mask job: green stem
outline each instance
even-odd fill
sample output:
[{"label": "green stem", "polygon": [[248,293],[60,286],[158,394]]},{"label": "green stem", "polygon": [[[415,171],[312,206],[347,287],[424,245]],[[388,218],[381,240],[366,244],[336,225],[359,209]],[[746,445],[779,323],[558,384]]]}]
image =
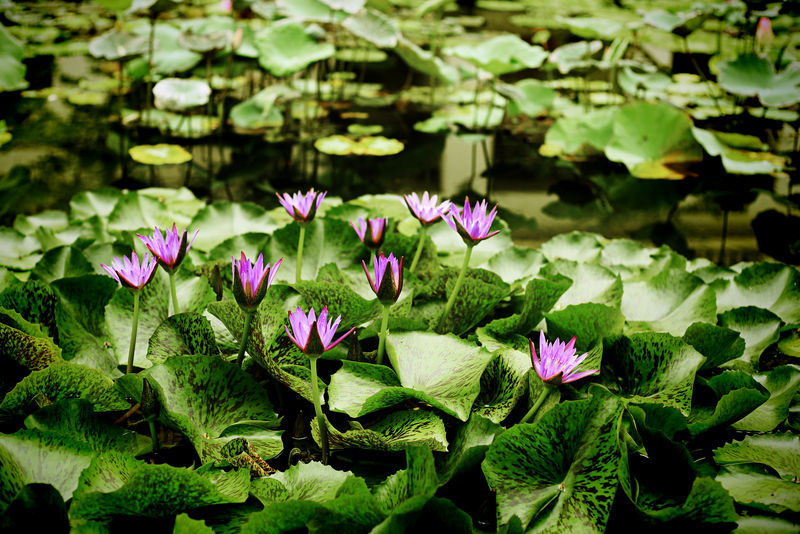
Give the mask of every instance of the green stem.
[{"label": "green stem", "polygon": [[320,434],[322,454],[322,463],[327,465],[329,453],[329,445],[326,419],[322,411],[321,404],[321,398],[318,384],[317,363],[318,356],[310,356],[310,362],[313,403]]},{"label": "green stem", "polygon": [[254,313],[252,311],[246,313],[244,328],[239,352],[237,358],[237,366],[241,367],[243,362],[246,348],[249,339],[250,331],[251,324]]},{"label": "green stem", "polygon": [[531,408],[523,417],[520,421],[520,423],[526,423],[534,417],[538,410],[552,391],[557,388],[548,385],[543,383],[543,390],[534,404]]},{"label": "green stem", "polygon": [[390,305],[383,304],[383,314],[381,323],[381,327],[379,337],[379,343],[377,359],[377,364],[381,366],[385,352],[385,347],[389,314]]},{"label": "green stem", "polygon": [[126,373],[129,374],[133,373],[133,365],[138,326],[139,304],[139,291],[134,291],[134,305],[132,322],[131,335]]},{"label": "green stem", "polygon": [[426,227],[422,226],[419,240],[417,248],[410,268],[410,272],[413,273],[415,270],[421,257],[423,247],[426,234]]},{"label": "green stem", "polygon": [[151,437],[152,443],[152,452],[156,452],[159,448],[159,443],[158,436],[156,428],[155,419],[148,420]]},{"label": "green stem", "polygon": [[442,317],[442,322],[449,314],[455,301],[456,296],[462,286],[469,263],[473,246],[468,245],[467,248],[462,266],[452,292],[448,300]]},{"label": "green stem", "polygon": [[173,314],[177,314],[180,313],[179,308],[176,289],[176,286],[174,278],[174,271],[170,271],[169,274],[170,288],[172,297],[173,309]]},{"label": "green stem", "polygon": [[296,278],[295,283],[300,282],[301,280],[302,263],[305,234],[306,229],[305,225],[300,225],[300,233],[298,243],[298,248],[296,270]]}]

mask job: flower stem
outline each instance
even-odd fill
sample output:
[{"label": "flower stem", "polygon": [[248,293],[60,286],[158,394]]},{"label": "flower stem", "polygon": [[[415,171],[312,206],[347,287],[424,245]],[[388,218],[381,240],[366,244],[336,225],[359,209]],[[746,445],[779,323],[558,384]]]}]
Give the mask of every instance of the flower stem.
[{"label": "flower stem", "polygon": [[419,240],[417,248],[410,268],[410,272],[413,273],[415,270],[419,262],[424,244],[425,237],[427,232],[425,226],[422,226]]},{"label": "flower stem", "polygon": [[305,225],[300,225],[300,233],[298,243],[298,248],[296,270],[296,277],[295,281],[296,283],[301,281],[302,263],[304,242],[306,229]]},{"label": "flower stem", "polygon": [[170,287],[172,297],[173,309],[173,314],[176,314],[180,313],[178,303],[177,297],[176,286],[174,277],[175,273],[170,271],[169,275]]},{"label": "flower stem", "polygon": [[159,448],[159,443],[157,431],[155,421],[155,417],[148,420],[151,437],[152,445],[152,452],[155,453]]},{"label": "flower stem", "polygon": [[131,338],[129,346],[129,351],[126,371],[127,375],[133,373],[133,365],[138,326],[139,304],[139,292],[134,290],[134,305],[132,322],[131,333]]},{"label": "flower stem", "polygon": [[467,248],[462,266],[452,292],[446,304],[441,320],[444,321],[449,314],[454,304],[456,296],[462,286],[469,263],[473,246],[468,245]]},{"label": "flower stem", "polygon": [[251,327],[251,324],[254,313],[253,311],[246,313],[245,320],[244,328],[239,352],[237,358],[237,366],[241,367],[243,362],[246,348],[249,339]]},{"label": "flower stem", "polygon": [[544,389],[540,394],[533,406],[531,408],[523,417],[520,421],[520,423],[526,423],[533,418],[538,410],[544,402],[551,392],[553,390],[557,388],[546,385],[548,384],[543,384]]},{"label": "flower stem", "polygon": [[387,332],[390,305],[383,305],[383,313],[379,337],[379,344],[377,358],[377,364],[381,366],[385,352],[385,347]]},{"label": "flower stem", "polygon": [[312,389],[313,402],[320,435],[322,454],[322,463],[327,465],[329,453],[329,445],[327,427],[327,421],[322,411],[321,404],[321,398],[318,384],[317,365],[318,356],[310,357],[310,362]]}]

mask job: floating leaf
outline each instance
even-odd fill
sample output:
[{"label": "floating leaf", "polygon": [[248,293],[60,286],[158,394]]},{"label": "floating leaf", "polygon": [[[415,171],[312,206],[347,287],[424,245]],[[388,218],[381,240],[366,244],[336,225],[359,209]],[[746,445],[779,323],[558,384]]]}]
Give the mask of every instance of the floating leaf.
[{"label": "floating leaf", "polygon": [[800,63],[792,63],[784,71],[777,73],[771,61],[766,58],[751,54],[741,54],[735,60],[719,62],[718,66],[719,70],[719,84],[725,89],[735,94],[745,96],[753,96],[757,95],[764,106],[786,107],[798,102],[800,98]]},{"label": "floating leaf", "polygon": [[429,51],[421,48],[411,41],[401,35],[394,51],[398,56],[412,68],[436,78],[440,81],[452,86],[458,80],[458,73],[456,69],[443,61]]},{"label": "floating leaf", "polygon": [[393,48],[397,46],[401,33],[392,20],[386,15],[375,9],[368,8],[357,12],[347,10],[353,14],[342,22],[342,26],[355,35],[367,41],[380,48]]},{"label": "floating leaf", "polygon": [[41,243],[34,237],[25,235],[11,228],[2,227],[0,230],[0,265],[17,270],[29,270],[33,268],[42,256],[42,254],[36,252],[41,249]]},{"label": "floating leaf", "polygon": [[537,423],[516,425],[497,437],[487,452],[482,467],[490,488],[496,492],[498,523],[507,524],[514,515],[521,519],[524,528],[532,522],[539,528],[563,531],[602,532],[605,528],[617,488],[617,471],[621,456],[617,442],[617,427],[622,408],[621,402],[615,397],[606,394],[594,396],[590,399],[559,404],[543,416]]},{"label": "floating leaf", "polygon": [[485,418],[494,423],[500,423],[509,416],[525,393],[527,382],[525,378],[532,366],[531,355],[508,348],[496,352],[481,376],[481,391],[476,399],[472,414]]},{"label": "floating leaf", "polygon": [[736,429],[749,431],[768,432],[773,430],[787,418],[792,399],[800,387],[800,370],[793,366],[785,365],[776,368],[766,373],[757,374],[752,377],[770,392],[770,398],[754,411],[733,425]]},{"label": "floating leaf", "polygon": [[85,191],[77,194],[70,200],[70,220],[85,220],[97,215],[103,218],[108,218],[117,202],[123,195],[119,189],[113,188],[100,188],[89,191]]},{"label": "floating leaf", "polygon": [[64,362],[61,356],[61,349],[53,343],[52,339],[34,336],[0,322],[0,357],[13,361],[33,371],[42,370],[53,364]]},{"label": "floating leaf", "polygon": [[5,26],[0,25],[0,92],[5,91],[15,91],[27,88],[29,83],[26,80],[26,65],[22,62],[23,56],[23,47],[15,38],[11,36]]},{"label": "floating leaf", "polygon": [[312,63],[331,57],[335,51],[334,45],[327,43],[319,44],[307,33],[305,28],[301,23],[291,20],[286,20],[272,24],[255,34],[255,45],[259,52],[259,64],[274,76],[281,77],[287,76],[305,68]]},{"label": "floating leaf", "polygon": [[156,83],[152,90],[155,98],[155,106],[159,109],[165,109],[171,111],[181,111],[207,104],[211,93],[211,89],[206,81],[202,80],[195,80],[176,78],[165,78]]},{"label": "floating leaf", "polygon": [[785,164],[785,159],[769,152],[759,152],[733,147],[726,143],[721,134],[708,130],[692,127],[692,132],[695,138],[711,156],[720,156],[724,167],[727,172],[734,174],[768,174],[781,171]]},{"label": "floating leaf", "polygon": [[545,142],[539,148],[539,153],[544,156],[552,157],[557,156],[569,160],[575,159],[582,160],[600,154],[612,139],[614,119],[619,110],[614,107],[599,108],[574,117],[561,117],[550,127],[545,135]]},{"label": "floating leaf", "polygon": [[[561,310],[554,311],[545,315],[547,326],[547,334],[550,339],[557,338],[566,342],[576,336],[575,348],[580,352],[589,350],[606,337],[622,333],[625,319],[617,308],[591,302],[582,304],[571,305]],[[582,368],[592,368],[587,366],[587,361]]]},{"label": "floating leaf", "polygon": [[[158,45],[154,51],[152,63],[156,72],[167,74],[179,73],[187,71],[199,63],[202,58],[201,55],[183,47],[179,41],[182,31],[168,22],[157,22],[154,27],[154,35]],[[149,25],[140,25],[131,30],[136,34],[148,38],[151,30]]]},{"label": "floating leaf", "polygon": [[137,35],[123,31],[113,29],[94,38],[89,42],[88,49],[89,53],[93,56],[111,61],[127,61],[137,56],[145,54],[148,50],[148,37]]},{"label": "floating leaf", "polygon": [[719,315],[719,322],[721,326],[726,327],[740,333],[745,342],[745,349],[741,357],[741,361],[754,368],[757,366],[761,355],[764,350],[778,340],[781,322],[780,318],[768,310],[752,306],[747,306],[731,309]]},{"label": "floating leaf", "polygon": [[[366,428],[362,428],[360,424],[352,424],[353,428],[342,432],[328,423],[328,437],[331,449],[338,449],[357,448],[382,451],[402,451],[410,444],[424,445],[434,451],[446,451],[448,445],[444,422],[432,412],[421,410],[394,411]],[[318,423],[316,419],[311,422],[312,435],[317,443],[321,442]]]},{"label": "floating leaf", "polygon": [[349,137],[340,135],[334,135],[318,139],[314,143],[315,148],[321,152],[334,155],[359,155],[382,156],[392,155],[401,152],[404,148],[404,144],[395,139],[391,139],[381,136],[373,136],[362,137],[357,141]]},{"label": "floating leaf", "polygon": [[189,226],[199,232],[193,246],[201,250],[209,251],[231,236],[244,234],[248,232],[264,232],[269,233],[278,228],[271,216],[261,207],[249,202],[236,203],[225,201],[217,201],[203,208],[192,220]]},{"label": "floating leaf", "polygon": [[790,481],[784,480],[744,466],[724,467],[716,479],[730,494],[737,502],[744,505],[779,513],[800,511],[800,485]]},{"label": "floating leaf", "polygon": [[716,463],[721,465],[730,464],[743,464],[754,463],[767,465],[775,470],[783,478],[788,480],[800,478],[800,437],[790,434],[777,434],[775,435],[753,435],[747,436],[742,440],[729,443],[714,450],[714,459]]},{"label": "floating leaf", "polygon": [[505,248],[494,255],[482,266],[488,268],[497,274],[507,283],[511,284],[517,282],[521,283],[528,278],[536,275],[546,260],[540,251],[524,247],[513,246]]},{"label": "floating leaf", "polygon": [[618,308],[623,295],[623,287],[621,279],[605,267],[589,263],[580,263],[569,260],[555,260],[542,268],[540,273],[552,277],[560,275],[573,281],[552,307],[556,310],[563,309],[571,304],[592,303],[602,304]]},{"label": "floating leaf", "polygon": [[210,357],[219,357],[219,350],[217,346],[213,331],[207,319],[196,313],[182,313],[171,316],[158,326],[150,339],[147,354],[147,358],[155,364],[162,363],[170,358],[186,355],[202,355]]},{"label": "floating leaf", "polygon": [[[767,392],[751,377],[744,372],[727,371],[713,377],[707,381],[700,379],[695,387],[695,393],[703,402],[695,402],[692,407],[688,428],[693,436],[712,429],[729,425],[738,421],[764,403],[769,397]],[[710,399],[714,399],[713,405],[706,404]]]},{"label": "floating leaf", "polygon": [[93,273],[94,269],[79,249],[72,246],[60,246],[47,251],[37,263],[31,273],[31,278],[41,280],[47,282],[51,282],[61,278],[74,277],[83,275]]},{"label": "floating leaf", "polygon": [[685,332],[683,339],[707,358],[700,369],[711,369],[734,359],[741,357],[745,349],[745,341],[738,332],[729,328],[705,323],[694,323]]},{"label": "floating leaf", "polygon": [[143,189],[129,193],[120,198],[109,216],[108,228],[112,230],[128,230],[133,231],[145,228],[151,229],[155,226],[162,228],[168,228],[175,224],[180,227],[187,227],[195,215],[203,206],[203,202],[198,200],[188,189],[183,187],[178,189],[156,188]]},{"label": "floating leaf", "polygon": [[551,262],[559,260],[571,260],[576,262],[589,263],[594,263],[599,259],[603,251],[599,236],[596,234],[576,232],[557,235],[541,245],[540,252]]},{"label": "floating leaf", "polygon": [[517,35],[506,34],[490,38],[478,44],[463,44],[445,50],[446,54],[452,55],[466,60],[496,76],[499,76],[528,68],[539,68],[547,57],[547,52],[541,47],[537,45],[529,45]]},{"label": "floating leaf", "polygon": [[781,318],[784,322],[791,323],[800,322],[800,273],[790,266],[786,265],[767,263],[758,263],[745,268],[733,280],[726,283],[722,282],[714,286],[717,290],[717,307],[720,312],[743,306],[755,306],[770,310]]},{"label": "floating leaf", "polygon": [[187,162],[192,159],[192,155],[183,148],[177,145],[161,144],[155,145],[141,145],[130,148],[129,153],[133,160],[143,164],[152,165],[179,164]]}]

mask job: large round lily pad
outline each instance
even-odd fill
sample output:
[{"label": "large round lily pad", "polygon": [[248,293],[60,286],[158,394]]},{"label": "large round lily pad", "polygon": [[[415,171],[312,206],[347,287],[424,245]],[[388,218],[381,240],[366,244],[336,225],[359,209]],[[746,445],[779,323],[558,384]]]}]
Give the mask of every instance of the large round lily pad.
[{"label": "large round lily pad", "polygon": [[180,111],[207,104],[211,93],[211,89],[206,81],[174,78],[167,78],[156,83],[152,90],[155,98],[155,106],[160,109],[164,109],[172,111]]},{"label": "large round lily pad", "polygon": [[192,160],[192,155],[183,148],[177,145],[165,144],[159,144],[155,145],[141,145],[130,148],[129,153],[132,159],[137,162],[149,165],[180,164]]}]

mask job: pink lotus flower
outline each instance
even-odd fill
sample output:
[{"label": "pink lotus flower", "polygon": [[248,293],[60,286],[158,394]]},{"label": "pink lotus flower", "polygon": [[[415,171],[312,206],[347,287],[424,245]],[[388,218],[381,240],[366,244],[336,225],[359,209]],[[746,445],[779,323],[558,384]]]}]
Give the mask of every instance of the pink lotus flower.
[{"label": "pink lotus flower", "polygon": [[420,200],[416,192],[404,196],[405,202],[409,210],[414,217],[418,219],[423,226],[431,225],[445,215],[450,208],[450,201],[445,201],[437,206],[438,196],[434,195],[430,197],[426,190]]},{"label": "pink lotus flower", "polygon": [[[385,230],[388,223],[388,218],[370,218],[367,223],[363,218],[359,218],[356,223],[350,223],[362,242],[368,247],[376,250],[380,248],[383,243],[385,236]],[[369,232],[366,231],[369,225]]]},{"label": "pink lotus flower", "polygon": [[183,260],[186,254],[190,249],[199,231],[196,231],[192,238],[191,242],[187,242],[187,230],[185,229],[179,233],[174,223],[172,230],[167,230],[165,239],[161,231],[156,225],[152,236],[137,235],[147,247],[152,255],[157,258],[159,264],[169,272],[175,271]]},{"label": "pink lotus flower", "polygon": [[[232,256],[233,286],[234,296],[239,306],[246,312],[254,310],[264,298],[267,290],[272,283],[282,261],[282,257],[271,268],[269,263],[263,266],[263,257],[261,253],[252,265],[243,251],[238,261]],[[267,283],[263,284],[266,277]]]},{"label": "pink lotus flower", "polygon": [[341,319],[341,315],[331,324],[328,320],[327,306],[322,309],[317,320],[313,307],[306,316],[299,306],[295,312],[289,312],[289,321],[292,328],[292,332],[284,325],[285,331],[289,337],[301,351],[311,356],[318,356],[334,347],[356,329],[352,328],[336,340],[332,341]]},{"label": "pink lotus flower", "polygon": [[540,357],[537,357],[532,340],[529,340],[534,369],[543,382],[556,385],[568,383],[599,372],[599,370],[578,371],[578,366],[587,358],[588,352],[576,357],[574,345],[577,338],[574,337],[566,344],[558,339],[552,343],[547,342],[544,332],[540,330],[540,338],[539,347]]},{"label": "pink lotus flower", "polygon": [[775,37],[772,28],[770,19],[766,17],[761,17],[758,21],[755,37],[756,42],[759,48],[765,51],[769,48]]},{"label": "pink lotus flower", "polygon": [[[398,261],[391,253],[387,259],[382,253],[373,257],[373,263],[374,279],[371,277],[365,262],[362,259],[362,265],[371,286],[378,298],[380,302],[389,304],[396,302],[402,290],[403,281],[402,272],[402,267],[403,257]],[[387,266],[391,266],[391,275],[387,275]]]},{"label": "pink lotus flower", "polygon": [[131,259],[125,256],[121,262],[116,255],[113,259],[111,267],[101,264],[101,265],[110,275],[124,286],[134,290],[139,290],[153,279],[158,263],[157,259],[146,253],[140,264],[139,259],[135,252],[132,252]]},{"label": "pink lotus flower", "polygon": [[487,216],[486,212],[487,204],[485,200],[480,201],[476,203],[474,208],[470,208],[469,200],[466,196],[464,207],[460,210],[452,204],[448,214],[442,217],[452,229],[458,232],[464,242],[469,246],[474,246],[480,241],[496,235],[500,231],[488,232],[496,215],[497,207],[496,205]]},{"label": "pink lotus flower", "polygon": [[276,193],[280,202],[294,220],[300,224],[308,224],[313,220],[327,192],[327,191],[321,193],[316,191],[312,188],[307,193],[303,194],[299,191],[291,196],[287,192],[282,195]]}]

